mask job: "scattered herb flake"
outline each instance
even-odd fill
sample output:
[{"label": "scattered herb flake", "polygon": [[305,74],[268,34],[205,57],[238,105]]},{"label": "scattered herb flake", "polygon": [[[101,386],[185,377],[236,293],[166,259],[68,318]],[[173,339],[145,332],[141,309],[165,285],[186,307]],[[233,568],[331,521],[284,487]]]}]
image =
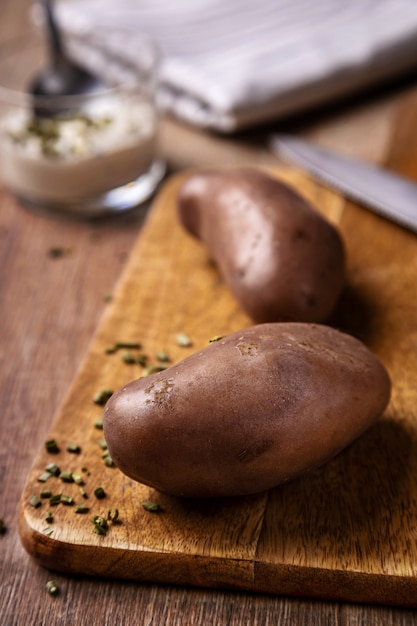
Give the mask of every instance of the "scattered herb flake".
[{"label": "scattered herb flake", "polygon": [[103,488],[102,487],[98,487],[94,490],[94,494],[96,498],[101,499],[105,498],[106,494]]},{"label": "scattered herb flake", "polygon": [[188,335],[184,333],[178,333],[176,337],[176,341],[179,346],[184,347],[188,347],[192,346],[192,342]]},{"label": "scattered herb flake", "polygon": [[47,523],[52,523],[53,521],[53,516],[51,512],[49,511],[47,511],[44,518]]},{"label": "scattered herb flake", "polygon": [[113,394],[113,391],[109,389],[102,389],[102,390],[96,393],[93,398],[94,403],[100,405],[104,405]]},{"label": "scattered herb flake", "polygon": [[46,471],[39,475],[37,479],[39,483],[40,482],[45,483],[52,475],[50,472]]},{"label": "scattered herb flake", "polygon": [[222,335],[218,335],[213,337],[209,340],[209,343],[214,343],[222,339],[223,337]]},{"label": "scattered herb flake", "polygon": [[65,505],[73,505],[74,503],[72,496],[61,494],[60,498],[60,502]]},{"label": "scattered herb flake", "polygon": [[160,362],[169,362],[170,360],[169,354],[164,351],[161,351],[156,354],[156,359]]},{"label": "scattered herb flake", "polygon": [[97,442],[100,447],[104,450],[107,450],[107,443],[105,439],[104,438],[100,438]]},{"label": "scattered herb flake", "polygon": [[48,526],[43,529],[43,534],[50,536],[54,531],[54,529],[52,527]]},{"label": "scattered herb flake", "polygon": [[45,489],[40,492],[40,497],[43,499],[50,498],[52,494],[53,493],[49,490]]},{"label": "scattered herb flake", "polygon": [[47,581],[46,588],[49,594],[53,595],[57,595],[59,592],[59,588],[55,581],[53,580]]},{"label": "scattered herb flake", "polygon": [[75,513],[78,514],[84,514],[88,512],[90,510],[88,506],[84,504],[78,504],[75,508]]},{"label": "scattered herb flake", "polygon": [[99,417],[94,423],[94,427],[101,430],[103,429],[103,417]]},{"label": "scattered herb flake", "polygon": [[107,532],[108,528],[108,524],[107,520],[103,516],[97,515],[92,520],[94,527],[93,532],[100,535],[105,535]]},{"label": "scattered herb flake", "polygon": [[79,445],[74,443],[70,443],[66,445],[66,450],[71,453],[78,454],[81,452],[81,449]]},{"label": "scattered herb flake", "polygon": [[49,500],[49,504],[52,506],[55,506],[61,503],[61,494],[55,494],[51,496]]},{"label": "scattered herb flake", "polygon": [[35,508],[37,508],[41,506],[41,502],[37,496],[36,495],[32,495],[28,500],[29,504]]},{"label": "scattered herb flake", "polygon": [[160,505],[157,503],[153,501],[146,501],[142,503],[142,506],[146,511],[151,512],[159,512],[161,509]]},{"label": "scattered herb flake", "polygon": [[51,475],[55,476],[59,476],[60,472],[60,470],[58,466],[54,463],[50,463],[45,467],[45,471],[49,472]]},{"label": "scattered herb flake", "polygon": [[55,439],[50,439],[45,442],[45,447],[48,453],[52,453],[55,454],[59,452],[60,450],[58,445]]},{"label": "scattered herb flake", "polygon": [[108,513],[107,514],[107,520],[113,522],[111,523],[116,523],[119,519],[119,512],[117,508],[113,509],[109,509]]},{"label": "scattered herb flake", "polygon": [[72,472],[68,471],[62,471],[59,476],[59,477],[62,481],[66,483],[70,483],[74,482],[74,480]]}]

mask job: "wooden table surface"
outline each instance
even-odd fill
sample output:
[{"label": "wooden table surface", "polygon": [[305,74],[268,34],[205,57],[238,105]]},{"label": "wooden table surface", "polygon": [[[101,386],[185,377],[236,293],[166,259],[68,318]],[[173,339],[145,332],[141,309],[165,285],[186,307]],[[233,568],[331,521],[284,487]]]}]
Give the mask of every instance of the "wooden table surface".
[{"label": "wooden table surface", "polygon": [[[51,573],[33,563],[21,545],[17,529],[19,499],[34,459],[84,356],[106,305],[106,295],[112,293],[143,223],[145,210],[138,210],[115,220],[87,223],[44,217],[24,209],[5,188],[0,187],[0,360],[1,443],[0,450],[0,515],[8,529],[0,537],[0,622],[3,626],[80,624],[94,626],[135,624],[168,626],[212,623],[217,625],[279,624],[308,626],[326,624],[408,625],[417,623],[417,614],[411,610],[317,601],[303,599],[102,580]],[[417,178],[417,78],[412,78],[318,113],[230,138],[211,136],[164,119],[161,130],[160,150],[172,170],[201,165],[239,164],[243,163],[275,165],[279,162],[267,149],[266,138],[270,131],[285,129],[315,140],[325,146],[403,171]],[[0,37],[26,30],[29,0],[1,0]],[[53,597],[46,592],[46,584],[52,577],[60,587],[60,594]],[[55,259],[49,252],[54,248],[63,248],[67,253]]]}]

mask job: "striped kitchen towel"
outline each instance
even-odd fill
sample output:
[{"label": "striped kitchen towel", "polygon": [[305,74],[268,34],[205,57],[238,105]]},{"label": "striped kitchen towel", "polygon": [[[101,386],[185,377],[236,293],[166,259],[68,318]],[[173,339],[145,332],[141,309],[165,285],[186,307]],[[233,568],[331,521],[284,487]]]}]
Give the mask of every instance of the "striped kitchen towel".
[{"label": "striped kitchen towel", "polygon": [[114,0],[57,0],[58,16],[74,52],[86,59],[90,53],[102,58],[104,67],[108,59],[125,58],[134,63],[138,61],[139,52],[134,42],[139,30],[148,33],[158,43],[162,56],[159,84],[159,102],[164,110],[194,125],[227,133],[304,110],[388,79],[417,66],[417,0]]}]

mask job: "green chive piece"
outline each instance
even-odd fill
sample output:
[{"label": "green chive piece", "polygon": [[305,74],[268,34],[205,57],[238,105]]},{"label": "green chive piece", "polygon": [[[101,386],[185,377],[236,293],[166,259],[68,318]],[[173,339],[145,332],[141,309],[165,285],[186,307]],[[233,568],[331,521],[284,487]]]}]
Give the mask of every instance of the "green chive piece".
[{"label": "green chive piece", "polygon": [[142,506],[146,511],[151,512],[159,512],[161,509],[160,505],[158,503],[151,501],[146,501],[142,503]]},{"label": "green chive piece", "polygon": [[38,482],[42,482],[43,483],[47,481],[53,475],[49,472],[45,471],[37,478]]},{"label": "green chive piece", "polygon": [[140,366],[145,367],[148,361],[148,357],[146,354],[142,353],[135,356],[135,362],[140,365]]},{"label": "green chive piece", "polygon": [[220,335],[218,335],[213,337],[209,340],[209,343],[214,343],[222,339],[224,337]]},{"label": "green chive piece", "polygon": [[169,368],[167,367],[169,366],[162,364],[158,364],[160,365],[154,365],[147,367],[144,371],[144,376],[148,376],[155,373],[163,371]]},{"label": "green chive piece", "polygon": [[94,423],[94,427],[101,430],[103,429],[103,417],[99,417]]},{"label": "green chive piece", "polygon": [[49,594],[53,595],[57,595],[59,592],[59,588],[55,581],[53,580],[47,581],[46,588]]},{"label": "green chive piece", "polygon": [[28,500],[29,504],[35,508],[37,508],[41,506],[41,502],[37,496],[36,495],[32,495]]},{"label": "green chive piece", "polygon": [[60,450],[58,445],[55,439],[50,439],[45,442],[45,447],[48,453],[52,453],[55,454],[59,452]]},{"label": "green chive piece", "polygon": [[85,490],[81,487],[80,486],[79,490],[82,497],[86,499],[88,498],[88,496]]},{"label": "green chive piece", "polygon": [[79,445],[74,443],[70,443],[66,446],[66,450],[71,453],[79,454],[81,451],[81,449]]},{"label": "green chive piece", "polygon": [[49,511],[47,511],[44,518],[47,523],[52,523],[53,521],[53,517],[51,512]]},{"label": "green chive piece", "polygon": [[49,490],[45,490],[47,489],[40,491],[40,497],[43,499],[50,498],[52,494],[53,493]]},{"label": "green chive piece", "polygon": [[179,346],[184,347],[188,347],[192,346],[192,342],[188,335],[184,333],[178,333],[176,337],[176,342]]},{"label": "green chive piece", "polygon": [[60,470],[58,466],[54,463],[49,463],[45,468],[45,470],[54,476],[59,476],[60,472]]},{"label": "green chive piece", "polygon": [[61,503],[61,494],[54,494],[56,495],[52,495],[49,500],[49,503],[51,506],[55,506]]},{"label": "green chive piece", "polygon": [[169,354],[164,351],[161,351],[156,354],[156,359],[160,362],[169,362],[170,360]]},{"label": "green chive piece", "polygon": [[104,456],[103,454],[104,464],[108,467],[114,467],[115,465],[113,460],[109,454],[107,452]]},{"label": "green chive piece", "polygon": [[102,487],[99,487],[95,489],[94,492],[95,497],[99,499],[102,499],[107,495]]},{"label": "green chive piece", "polygon": [[107,519],[102,516],[98,515],[93,518],[92,523],[93,521],[94,527],[93,531],[97,534],[104,535],[107,533],[108,528],[108,524]]},{"label": "green chive piece", "polygon": [[83,485],[84,483],[84,481],[82,477],[79,473],[75,472],[72,472],[71,474],[73,481],[74,482],[78,485]]},{"label": "green chive piece", "polygon": [[102,389],[102,390],[96,393],[93,398],[94,403],[100,405],[104,405],[113,394],[113,391],[109,389]]},{"label": "green chive piece", "polygon": [[84,504],[78,504],[75,509],[75,513],[78,514],[83,514],[87,513],[90,510],[88,506]]},{"label": "green chive piece", "polygon": [[129,364],[134,364],[135,362],[135,358],[131,352],[126,352],[122,355],[122,359],[124,363]]},{"label": "green chive piece", "polygon": [[117,342],[112,346],[106,349],[106,353],[108,354],[112,354],[116,352],[121,349],[125,349],[129,350],[131,349],[136,350],[141,349],[142,345],[138,342],[121,341]]},{"label": "green chive piece", "polygon": [[107,450],[107,443],[105,439],[104,438],[100,438],[97,442],[100,447],[104,450]]},{"label": "green chive piece", "polygon": [[70,483],[74,482],[72,472],[66,471],[62,471],[59,476],[59,477],[62,481],[66,483]]},{"label": "green chive piece", "polygon": [[111,523],[115,523],[118,521],[119,517],[119,511],[116,507],[115,509],[109,509],[108,513],[107,514],[107,520],[113,522]]},{"label": "green chive piece", "polygon": [[62,504],[69,505],[73,505],[74,503],[74,501],[72,497],[71,496],[62,494],[60,497],[60,501]]}]

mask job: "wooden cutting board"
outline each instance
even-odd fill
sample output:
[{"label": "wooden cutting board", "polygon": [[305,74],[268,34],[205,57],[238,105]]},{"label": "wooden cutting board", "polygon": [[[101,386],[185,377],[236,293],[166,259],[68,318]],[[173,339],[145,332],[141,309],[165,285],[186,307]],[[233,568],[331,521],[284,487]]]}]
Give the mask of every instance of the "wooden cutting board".
[{"label": "wooden cutting board", "polygon": [[[348,284],[332,323],[362,339],[383,360],[393,380],[392,400],[381,422],[325,467],[270,492],[243,498],[201,501],[175,499],[133,482],[103,460],[102,431],[94,425],[104,410],[92,400],[97,392],[106,388],[114,389],[143,374],[141,365],[124,363],[125,348],[108,355],[107,350],[117,342],[140,342],[152,365],[157,363],[156,354],[165,350],[173,363],[208,344],[210,337],[226,334],[249,325],[250,321],[239,309],[202,246],[181,230],[175,215],[176,192],[187,173],[169,179],[155,201],[112,300],[100,324],[87,355],[45,439],[55,439],[60,449],[56,454],[40,450],[21,499],[20,532],[24,547],[40,564],[59,571],[129,579],[366,602],[417,606],[417,238],[412,234],[346,201],[291,169],[280,169],[274,173],[294,186],[333,222],[339,225],[346,241],[349,261]],[[58,476],[38,482],[50,462],[82,477],[84,485],[63,482]],[[92,518],[119,510],[119,522],[110,522],[107,534],[96,534]],[[72,497],[74,504],[51,505],[48,498],[40,497],[43,490]],[[194,343],[191,347],[178,346],[177,334],[186,333]],[[145,509],[142,503],[151,501],[159,506],[157,513]],[[100,500],[93,493],[98,486],[107,494]],[[89,507],[88,513],[76,513],[78,503]],[[78,444],[79,453],[67,451],[67,444]],[[29,501],[34,494],[41,504],[35,507]],[[48,510],[52,513],[53,522],[44,521]]]}]

